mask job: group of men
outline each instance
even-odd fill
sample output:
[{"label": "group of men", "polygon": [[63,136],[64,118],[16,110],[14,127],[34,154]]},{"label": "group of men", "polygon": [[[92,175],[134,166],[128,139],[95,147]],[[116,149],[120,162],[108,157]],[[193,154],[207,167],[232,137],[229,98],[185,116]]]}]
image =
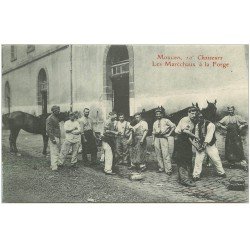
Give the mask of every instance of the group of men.
[{"label": "group of men", "polygon": [[[83,112],[83,117],[79,118],[75,113],[71,112],[69,120],[65,122],[64,126],[66,137],[61,147],[60,140],[60,130],[59,121],[57,117],[61,109],[57,106],[52,106],[52,114],[47,119],[47,131],[50,143],[51,161],[51,166],[52,170],[56,170],[64,164],[66,157],[72,148],[71,166],[75,166],[80,145],[82,145],[82,157],[84,164],[97,165],[97,140],[101,141],[103,153],[101,159],[104,163],[104,172],[109,175],[116,174],[113,170],[114,166],[121,164],[127,165],[129,169],[137,168],[141,171],[146,171],[147,144],[148,124],[142,117],[141,112],[134,115],[135,122],[133,124],[125,120],[124,114],[118,114],[110,111],[109,116],[104,125],[104,129],[100,137],[96,136],[93,125],[93,121],[89,117],[89,109],[85,108]],[[173,169],[170,148],[170,136],[175,135],[175,160],[177,164],[180,183],[187,186],[195,186],[195,182],[199,180],[202,170],[203,161],[206,155],[209,157],[215,167],[218,176],[222,177],[226,177],[216,144],[215,130],[216,126],[211,122],[205,119],[201,112],[195,107],[189,107],[187,116],[180,120],[177,126],[168,119],[164,117],[162,110],[158,109],[154,112],[156,120],[153,125],[152,138],[158,164],[158,172],[171,176]],[[228,130],[226,142],[226,157],[229,155],[232,159],[232,154],[237,155],[234,159],[246,164],[242,145],[238,135],[239,130],[247,126],[246,122],[241,117],[234,114],[234,107],[228,107],[229,115],[223,118],[218,124],[221,127]],[[192,164],[193,146],[196,151],[195,162]],[[91,154],[91,162],[88,161],[87,154]],[[232,139],[232,129],[237,136]],[[232,165],[233,160],[226,158]]]},{"label": "group of men", "polygon": [[64,164],[67,156],[70,152],[72,153],[71,160],[71,167],[76,166],[78,153],[80,146],[82,146],[82,158],[85,164],[88,162],[87,154],[90,152],[91,156],[91,164],[97,164],[97,151],[96,136],[93,129],[93,123],[91,118],[89,118],[89,109],[87,108],[84,109],[84,117],[79,118],[76,112],[69,112],[69,119],[64,124],[65,136],[65,140],[61,143],[61,134],[60,123],[58,118],[60,111],[60,107],[55,105],[51,108],[52,114],[47,118],[46,123],[46,129],[49,139],[50,152],[51,160],[51,169],[56,170]]}]

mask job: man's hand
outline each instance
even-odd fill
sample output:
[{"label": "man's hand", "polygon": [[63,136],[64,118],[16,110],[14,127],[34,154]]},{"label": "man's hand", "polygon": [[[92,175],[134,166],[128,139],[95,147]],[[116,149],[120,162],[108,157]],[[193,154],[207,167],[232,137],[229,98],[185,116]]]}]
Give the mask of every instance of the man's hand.
[{"label": "man's hand", "polygon": [[53,140],[50,141],[54,144],[57,144],[56,140],[55,139]]},{"label": "man's hand", "polygon": [[141,146],[144,142],[144,140],[142,138],[140,141]]}]

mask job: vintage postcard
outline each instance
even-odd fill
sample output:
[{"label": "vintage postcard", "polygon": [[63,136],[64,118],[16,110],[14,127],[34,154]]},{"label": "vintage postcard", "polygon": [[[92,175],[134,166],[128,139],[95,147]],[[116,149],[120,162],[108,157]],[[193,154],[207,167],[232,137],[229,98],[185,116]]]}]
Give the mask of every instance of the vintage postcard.
[{"label": "vintage postcard", "polygon": [[98,45],[52,45],[30,44],[17,45],[5,44],[2,48],[2,202],[7,203],[180,203],[213,203],[249,203],[248,184],[248,165],[249,161],[248,148],[248,95],[249,45],[132,45],[128,44]]}]

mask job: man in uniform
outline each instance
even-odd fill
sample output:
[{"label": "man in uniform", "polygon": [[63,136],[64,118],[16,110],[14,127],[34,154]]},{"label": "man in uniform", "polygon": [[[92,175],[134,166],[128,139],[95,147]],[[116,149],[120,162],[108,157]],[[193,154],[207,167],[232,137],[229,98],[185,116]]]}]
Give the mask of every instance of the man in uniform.
[{"label": "man in uniform", "polygon": [[88,163],[87,155],[88,153],[91,154],[91,163],[94,165],[98,164],[97,163],[97,146],[95,133],[93,127],[93,122],[91,118],[89,118],[89,115],[90,111],[88,108],[84,108],[84,115],[78,120],[81,126],[81,128],[83,132],[81,139],[82,147],[82,158],[85,163]]},{"label": "man in uniform", "polygon": [[120,113],[118,116],[118,120],[116,124],[115,131],[119,132],[118,133],[116,139],[116,149],[119,163],[129,164],[129,152],[128,141],[130,136],[131,128],[130,124],[129,122],[125,120],[124,114]]},{"label": "man in uniform", "polygon": [[72,112],[69,114],[70,120],[66,121],[64,125],[64,128],[66,137],[61,149],[59,160],[59,165],[63,165],[70,150],[72,148],[71,166],[73,167],[76,165],[77,161],[78,150],[80,146],[81,138],[81,133],[82,133],[80,125],[76,118],[77,118],[75,113]]},{"label": "man in uniform", "polygon": [[49,138],[50,155],[51,161],[51,166],[50,166],[53,171],[58,169],[59,159],[59,155],[61,143],[60,137],[61,139],[61,133],[60,129],[59,120],[58,118],[60,113],[60,107],[55,105],[51,108],[52,113],[46,120],[46,128],[47,134]]},{"label": "man in uniform", "polygon": [[177,134],[175,146],[176,156],[176,161],[178,169],[179,181],[182,185],[189,186],[195,186],[195,183],[189,178],[192,177],[193,170],[192,165],[192,145],[191,140],[194,139],[199,140],[199,137],[195,136],[194,132],[194,128],[196,120],[197,111],[198,111],[196,107],[190,107],[188,110],[188,116],[182,118],[179,122],[175,130],[176,135]]},{"label": "man in uniform", "polygon": [[226,175],[222,165],[218,150],[215,144],[216,140],[215,133],[215,125],[211,122],[207,120],[205,120],[201,112],[198,115],[198,122],[196,126],[195,127],[195,134],[199,139],[199,144],[201,145],[200,149],[196,149],[196,155],[194,168],[193,175],[193,179],[196,181],[200,179],[200,175],[202,171],[202,165],[205,155],[207,154],[212,161],[216,168],[216,169],[218,176],[222,177],[226,177]]},{"label": "man in uniform", "polygon": [[163,114],[161,109],[156,109],[155,114],[157,120],[154,122],[152,136],[153,134],[153,143],[159,167],[159,168],[158,172],[161,173],[165,171],[168,175],[172,175],[172,168],[171,159],[169,151],[169,143],[168,138],[174,130],[176,126],[169,119],[163,118]]}]

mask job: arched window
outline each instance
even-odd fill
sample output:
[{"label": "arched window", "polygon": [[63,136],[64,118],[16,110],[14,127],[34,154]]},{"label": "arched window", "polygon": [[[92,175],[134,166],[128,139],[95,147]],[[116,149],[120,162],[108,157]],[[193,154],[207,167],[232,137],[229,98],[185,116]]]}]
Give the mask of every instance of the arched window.
[{"label": "arched window", "polygon": [[5,87],[5,106],[6,108],[8,113],[10,113],[11,100],[10,91],[10,87],[9,82],[6,82]]},{"label": "arched window", "polygon": [[42,114],[46,114],[47,112],[48,93],[48,81],[46,72],[44,68],[43,68],[39,71],[38,78],[38,86],[37,101],[38,105],[42,107]]}]

